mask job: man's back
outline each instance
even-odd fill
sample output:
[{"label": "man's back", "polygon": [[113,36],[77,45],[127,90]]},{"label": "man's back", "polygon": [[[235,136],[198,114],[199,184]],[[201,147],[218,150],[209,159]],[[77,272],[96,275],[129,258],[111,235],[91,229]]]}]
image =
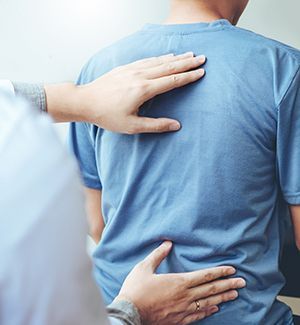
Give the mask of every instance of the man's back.
[{"label": "man's back", "polygon": [[238,268],[238,274],[247,280],[248,287],[242,290],[238,300],[222,307],[221,312],[200,324],[290,324],[290,311],[285,305],[274,301],[284,282],[278,268],[282,222],[286,216],[287,204],[300,204],[299,184],[293,180],[290,172],[300,165],[299,157],[287,164],[285,155],[292,150],[286,130],[290,125],[296,98],[295,90],[300,78],[298,74],[300,55],[297,51],[249,32],[234,27],[225,19],[208,24],[170,25],[148,25],[141,31],[121,41],[94,57],[82,73],[80,83],[86,83],[114,67],[145,57],[192,51],[197,55],[204,53],[209,58],[206,65],[207,75],[203,81],[158,97],[143,106],[141,115],[159,117],[163,111],[165,116],[177,119],[182,123],[182,129],[177,133],[157,136],[153,134],[130,136],[111,133],[86,124],[73,124],[71,130],[73,148],[80,161],[86,186],[102,190],[103,210],[106,225],[101,242],[95,253],[96,277],[109,303],[117,294],[122,282],[135,263],[140,260],[163,239],[173,240],[175,246],[173,252],[159,272],[182,272],[219,265],[232,265]]}]

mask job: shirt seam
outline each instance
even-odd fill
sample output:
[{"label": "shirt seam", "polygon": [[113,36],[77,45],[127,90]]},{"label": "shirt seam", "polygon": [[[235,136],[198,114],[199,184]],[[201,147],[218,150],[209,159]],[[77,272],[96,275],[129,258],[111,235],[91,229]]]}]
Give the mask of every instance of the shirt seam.
[{"label": "shirt seam", "polygon": [[285,197],[290,198],[300,198],[300,192],[296,192],[298,193],[291,194],[285,193],[285,195],[284,193]]},{"label": "shirt seam", "polygon": [[289,84],[280,101],[279,100],[279,104],[276,106],[277,112],[279,112],[281,104],[282,104],[289,91],[297,77],[297,76],[300,71],[300,65],[299,65],[295,73],[295,74],[291,80]]},{"label": "shirt seam", "polygon": [[[94,189],[101,190],[103,186],[102,185],[100,178],[99,173],[97,175],[93,175],[92,177],[88,177],[85,175],[82,176],[83,179],[86,186],[86,187]],[[89,125],[87,123],[83,123],[84,127],[86,128],[88,140],[90,144],[93,148],[94,154],[95,159],[96,159],[96,155],[95,144],[94,140],[92,140],[90,133]],[[91,178],[94,177],[97,178],[97,181]],[[93,183],[92,185],[90,184]],[[97,168],[98,170],[98,167]],[[95,184],[97,185],[94,185]]]},{"label": "shirt seam", "polygon": [[159,32],[160,34],[160,36],[181,35],[189,35],[205,33],[211,33],[221,31],[227,29],[232,29],[233,26],[225,26],[223,25],[219,27],[214,29],[210,29],[204,30],[205,29],[194,31],[185,32],[171,31],[165,31],[156,29],[154,30],[149,29],[147,30],[140,30],[139,33],[144,34],[151,33],[155,33]]},{"label": "shirt seam", "polygon": [[[292,52],[287,50],[289,49],[287,48],[292,48],[289,45],[282,43],[274,39],[269,38],[263,35],[257,33],[253,31],[238,27],[237,28],[233,28],[233,31],[236,32],[241,33],[245,33],[249,34],[254,37],[259,38],[263,40],[266,40],[273,44],[273,46],[275,46],[283,50],[287,54],[293,57],[294,60],[298,61],[298,57]],[[295,50],[297,50],[296,47]],[[233,25],[232,27],[234,27]]]},{"label": "shirt seam", "polygon": [[88,177],[90,176],[84,175],[82,173],[82,178],[84,182],[84,185],[89,188],[100,190],[102,189],[102,185],[100,181],[93,179],[93,177]]}]

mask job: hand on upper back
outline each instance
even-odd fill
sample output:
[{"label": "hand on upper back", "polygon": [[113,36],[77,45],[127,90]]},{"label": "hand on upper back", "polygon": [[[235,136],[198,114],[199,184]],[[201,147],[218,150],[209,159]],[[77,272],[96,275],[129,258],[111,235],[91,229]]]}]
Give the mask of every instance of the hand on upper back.
[{"label": "hand on upper back", "polygon": [[[228,266],[220,267],[188,273],[156,275],[154,272],[165,257],[169,254],[172,245],[170,242],[166,242],[149,255],[145,260],[140,263],[134,268],[125,281],[119,295],[115,300],[127,300],[134,304],[138,309],[142,318],[143,324],[178,325],[182,325],[191,323],[209,316],[218,311],[217,305],[237,298],[238,294],[235,289],[241,288],[245,286],[245,282],[242,278],[228,279],[222,279],[235,273],[235,269]],[[197,310],[196,300],[199,304]]]},{"label": "hand on upper back", "polygon": [[[174,131],[180,129],[179,122],[166,118],[153,119],[138,116],[139,108],[148,100],[158,95],[201,79],[204,75],[204,70],[199,68],[205,61],[205,57],[195,57],[192,53],[189,53],[179,56],[170,55],[161,57],[147,59],[139,61],[123,66],[114,69],[93,82],[83,86],[79,86],[81,108],[85,113],[84,119],[89,122],[111,131],[128,134],[161,132]],[[164,116],[163,110],[160,115]]]}]

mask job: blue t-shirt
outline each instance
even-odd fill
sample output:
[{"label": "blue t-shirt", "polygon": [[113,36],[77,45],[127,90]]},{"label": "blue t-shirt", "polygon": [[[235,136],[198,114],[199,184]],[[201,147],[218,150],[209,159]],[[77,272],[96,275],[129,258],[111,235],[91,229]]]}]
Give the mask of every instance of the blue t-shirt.
[{"label": "blue t-shirt", "polygon": [[82,72],[78,83],[83,84],[91,81],[115,67],[143,58],[172,53],[179,54],[192,50],[196,55],[205,54],[208,59],[206,66],[207,75],[203,80],[157,97],[145,104],[141,110],[141,115],[153,117],[163,116],[178,119],[183,125],[179,132],[160,135],[155,134],[125,135],[109,132],[92,125],[81,123],[72,124],[70,134],[72,148],[79,161],[84,181],[87,187],[102,190],[102,209],[106,225],[101,242],[95,251],[96,277],[108,304],[117,295],[123,281],[134,265],[141,260],[165,239],[173,240],[174,248],[171,254],[161,265],[159,272],[182,272],[222,265],[234,265],[247,282],[247,288],[241,290],[239,299],[223,305],[218,313],[200,324],[234,324],[269,325],[292,324],[291,313],[288,307],[275,300],[284,283],[284,279],[278,268],[282,235],[282,225],[287,216],[287,204],[300,204],[300,52],[287,46],[245,30],[232,26],[226,19],[210,23],[179,25],[148,25],[138,32],[105,49],[91,59]]}]

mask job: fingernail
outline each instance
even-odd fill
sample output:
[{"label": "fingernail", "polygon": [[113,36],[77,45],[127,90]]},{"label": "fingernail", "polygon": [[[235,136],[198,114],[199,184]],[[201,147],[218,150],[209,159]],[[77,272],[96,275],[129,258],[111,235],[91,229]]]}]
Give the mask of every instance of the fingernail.
[{"label": "fingernail", "polygon": [[203,63],[206,61],[206,56],[202,55],[198,56],[196,58],[198,62]]},{"label": "fingernail", "polygon": [[238,292],[235,291],[231,293],[230,294],[229,296],[231,300],[232,298],[233,300],[237,298],[238,296]]},{"label": "fingernail", "polygon": [[172,131],[176,131],[180,129],[181,127],[182,126],[178,123],[172,123],[171,125],[170,123],[169,130]]},{"label": "fingernail", "polygon": [[200,69],[198,70],[200,75],[203,76],[205,75],[205,70],[204,69]]},{"label": "fingernail", "polygon": [[236,273],[236,269],[232,267],[228,268],[228,269],[226,273],[228,275],[232,275]]},{"label": "fingernail", "polygon": [[219,308],[216,306],[213,307],[209,310],[213,313],[215,313],[219,311]]},{"label": "fingernail", "polygon": [[166,241],[162,244],[165,248],[169,248],[172,247],[172,242],[168,241]]},{"label": "fingernail", "polygon": [[239,279],[237,282],[237,286],[240,288],[242,288],[246,286],[246,281],[243,279]]},{"label": "fingernail", "polygon": [[170,53],[170,54],[163,55],[166,57],[174,57],[175,56],[174,53]]}]

